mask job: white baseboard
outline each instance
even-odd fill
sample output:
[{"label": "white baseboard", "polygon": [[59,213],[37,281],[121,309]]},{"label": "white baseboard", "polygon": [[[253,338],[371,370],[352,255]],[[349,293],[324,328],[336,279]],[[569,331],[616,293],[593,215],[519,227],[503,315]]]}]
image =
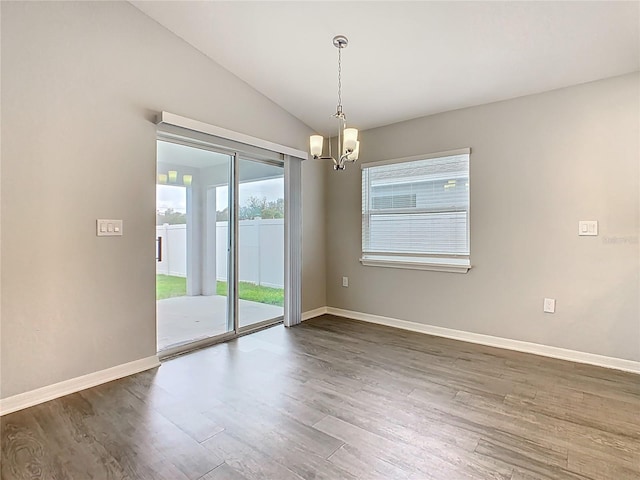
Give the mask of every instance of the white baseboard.
[{"label": "white baseboard", "polygon": [[326,306],[324,307],[316,308],[316,309],[305,312],[302,313],[302,321],[305,321],[327,313],[327,308]]},{"label": "white baseboard", "polygon": [[160,362],[157,355],[148,357],[71,379],[23,393],[2,399],[0,399],[0,416],[4,415],[76,392],[114,380],[160,366]]},{"label": "white baseboard", "polygon": [[[321,307],[302,313],[303,321],[325,314],[329,314],[446,338],[533,354],[640,374],[640,362],[550,346],[492,336],[457,330],[353,311],[330,307]],[[160,366],[159,358],[155,355],[149,357],[106,369],[9,397],[0,400],[0,416],[4,415],[98,385]]]},{"label": "white baseboard", "polygon": [[640,374],[640,362],[550,346],[522,341],[463,331],[413,322],[387,317],[340,309],[332,307],[326,307],[326,313],[334,315],[411,331],[478,344],[523,352],[580,363],[588,364]]}]

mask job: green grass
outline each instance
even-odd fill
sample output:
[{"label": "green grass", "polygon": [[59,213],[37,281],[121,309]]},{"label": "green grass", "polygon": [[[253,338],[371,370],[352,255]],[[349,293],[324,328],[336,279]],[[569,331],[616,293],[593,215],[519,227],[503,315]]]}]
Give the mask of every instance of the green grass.
[{"label": "green grass", "polygon": [[[246,282],[239,282],[239,298],[243,300],[247,300],[265,304],[275,305],[280,306],[284,306],[284,290],[275,288],[261,286]],[[227,282],[217,281],[217,295],[227,296]]]},{"label": "green grass", "polygon": [[186,295],[186,278],[166,275],[156,275],[156,298],[159,300],[173,297],[177,297]]},{"label": "green grass", "polygon": [[[261,286],[246,282],[239,282],[239,298],[245,300],[261,303],[280,306],[284,306],[284,290],[282,289]],[[186,278],[166,275],[156,275],[156,286],[157,300],[186,295]],[[223,296],[227,296],[227,282],[217,281],[217,294]]]}]

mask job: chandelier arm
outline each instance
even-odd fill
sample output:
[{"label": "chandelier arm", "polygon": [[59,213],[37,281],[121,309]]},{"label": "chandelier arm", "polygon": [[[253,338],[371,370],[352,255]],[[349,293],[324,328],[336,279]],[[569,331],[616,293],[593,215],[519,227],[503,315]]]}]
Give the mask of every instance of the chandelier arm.
[{"label": "chandelier arm", "polygon": [[357,160],[349,158],[349,156],[354,152],[352,151],[350,152],[345,154],[340,157],[340,162],[343,163],[346,161],[348,161],[352,163],[353,163]]}]

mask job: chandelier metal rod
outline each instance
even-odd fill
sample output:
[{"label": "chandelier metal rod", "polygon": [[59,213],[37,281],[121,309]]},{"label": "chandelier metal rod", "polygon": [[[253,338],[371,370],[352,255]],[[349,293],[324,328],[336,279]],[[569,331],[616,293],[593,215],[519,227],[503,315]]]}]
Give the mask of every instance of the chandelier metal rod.
[{"label": "chandelier metal rod", "polygon": [[338,48],[338,100],[337,113],[338,115],[342,114],[342,107],[341,86],[341,54],[342,48]]}]

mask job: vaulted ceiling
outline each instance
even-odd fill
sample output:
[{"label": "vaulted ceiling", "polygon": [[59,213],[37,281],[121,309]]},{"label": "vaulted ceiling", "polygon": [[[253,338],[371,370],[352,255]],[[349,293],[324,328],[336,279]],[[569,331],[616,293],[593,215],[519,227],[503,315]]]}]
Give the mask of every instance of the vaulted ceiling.
[{"label": "vaulted ceiling", "polygon": [[640,3],[636,1],[566,2],[306,2],[131,1],[135,6],[321,134],[333,133],[334,123],[330,117],[337,105],[337,50],[332,44],[333,35],[344,34],[349,38],[349,46],[343,52],[343,104],[350,125],[366,129],[426,115],[545,91],[640,70]]}]

